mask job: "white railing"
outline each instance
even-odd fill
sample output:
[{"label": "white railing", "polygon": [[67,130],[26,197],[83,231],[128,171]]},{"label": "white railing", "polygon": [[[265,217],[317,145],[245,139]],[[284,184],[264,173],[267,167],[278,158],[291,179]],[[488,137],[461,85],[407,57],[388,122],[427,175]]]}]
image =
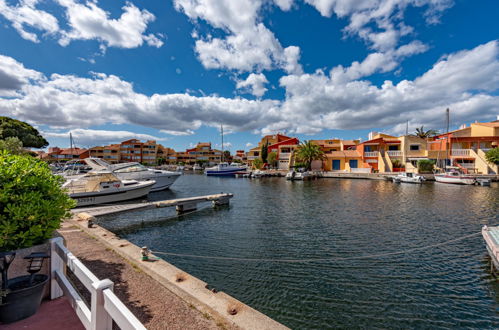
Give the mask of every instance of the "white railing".
[{"label": "white railing", "polygon": [[452,156],[470,156],[470,149],[452,149]]},{"label": "white railing", "polygon": [[279,159],[282,160],[288,160],[291,154],[292,153],[282,153],[282,151],[279,155]]},{"label": "white railing", "polygon": [[[113,291],[113,282],[108,279],[100,280],[78,259],[63,245],[63,239],[59,237],[51,240],[51,299],[55,299],[64,295],[69,299],[72,306],[84,327],[89,330],[111,330],[113,321],[123,330],[128,330],[137,329],[144,330],[146,329],[142,324],[117,297]],[[82,298],[67,278],[65,270],[67,266],[91,294],[91,301],[90,308],[86,305]]]},{"label": "white railing", "polygon": [[258,156],[247,156],[247,160],[254,160],[260,157]]},{"label": "white railing", "polygon": [[378,151],[373,151],[371,152],[364,152],[364,157],[378,157]]},{"label": "white railing", "polygon": [[473,163],[456,163],[460,166],[467,169],[473,169],[475,168],[475,164]]},{"label": "white railing", "polygon": [[403,152],[399,150],[389,150],[391,151],[387,151],[387,155],[390,157],[401,157],[403,156]]}]

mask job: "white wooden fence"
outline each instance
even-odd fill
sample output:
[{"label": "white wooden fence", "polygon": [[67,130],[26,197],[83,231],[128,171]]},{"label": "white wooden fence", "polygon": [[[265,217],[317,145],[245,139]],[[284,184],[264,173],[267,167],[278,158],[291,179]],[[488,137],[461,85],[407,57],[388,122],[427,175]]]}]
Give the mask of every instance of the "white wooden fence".
[{"label": "white wooden fence", "polygon": [[[108,279],[100,280],[78,259],[64,246],[63,239],[59,237],[51,240],[51,300],[65,295],[68,299],[80,320],[86,329],[91,330],[112,330],[112,320],[123,330],[142,329],[146,329],[142,324],[119,299],[113,292],[113,282]],[[66,276],[66,265],[74,274],[91,294],[91,303],[89,308],[85,303]]]}]

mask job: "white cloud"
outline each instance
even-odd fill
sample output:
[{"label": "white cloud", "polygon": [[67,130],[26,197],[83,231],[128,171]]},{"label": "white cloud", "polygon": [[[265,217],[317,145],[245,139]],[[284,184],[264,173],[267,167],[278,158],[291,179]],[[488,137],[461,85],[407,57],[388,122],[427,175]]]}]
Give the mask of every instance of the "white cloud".
[{"label": "white cloud", "polygon": [[250,93],[259,98],[263,96],[268,89],[264,87],[268,82],[268,81],[263,73],[256,74],[252,72],[245,80],[241,80],[237,81],[236,88],[241,89]]},{"label": "white cloud", "polygon": [[31,80],[39,80],[43,78],[42,74],[38,72],[33,70],[27,69],[20,63],[10,57],[0,55],[0,96],[16,96],[18,91]]},{"label": "white cloud", "polygon": [[294,2],[294,0],[273,0],[276,5],[282,10],[285,11],[289,11],[291,8]]},{"label": "white cloud", "polygon": [[25,39],[34,42],[40,42],[36,33],[26,31],[26,27],[28,27],[39,30],[48,34],[54,34],[59,31],[59,27],[57,19],[53,15],[41,10],[35,8],[38,3],[38,0],[22,0],[18,5],[14,6],[9,5],[5,0],[0,0],[0,15],[3,15],[7,20],[11,22],[13,28]]},{"label": "white cloud", "polygon": [[165,133],[170,135],[179,136],[183,136],[194,135],[195,133],[194,131],[190,130],[183,131],[165,130],[161,129],[160,132]]},{"label": "white cloud", "polygon": [[249,142],[247,144],[246,142],[246,147],[250,148],[251,147],[253,146],[253,143]]},{"label": "white cloud", "polygon": [[[210,69],[227,69],[241,71],[268,70],[276,67],[284,69],[289,73],[298,73],[302,70],[298,62],[300,55],[300,49],[295,46],[283,48],[272,32],[261,22],[258,13],[263,3],[263,0],[174,0],[175,8],[182,12],[194,21],[203,20],[215,28],[220,30],[227,35],[223,37],[214,37],[210,35],[200,37],[198,31],[192,34],[196,40],[195,48],[202,65]],[[282,8],[287,8],[287,1],[279,1],[278,5]]]},{"label": "white cloud", "polygon": [[[118,19],[109,19],[109,13],[99,7],[96,0],[81,3],[76,0],[57,0],[57,4],[64,7],[67,23],[70,28],[67,32],[61,28],[57,19],[51,13],[35,8],[40,0],[21,0],[18,5],[10,5],[4,0],[0,0],[0,14],[6,18],[24,39],[39,43],[39,36],[35,30],[59,38],[59,42],[62,46],[66,46],[73,40],[96,40],[100,42],[101,46],[127,48],[133,48],[141,46],[144,42],[148,45],[159,48],[163,45],[164,36],[160,34],[146,33],[149,23],[155,20],[155,16],[147,10],[141,10],[128,1],[122,8],[123,12]],[[30,32],[25,28],[30,27]]]},{"label": "white cloud", "polygon": [[150,46],[161,47],[163,43],[158,36],[152,34],[144,35],[149,23],[155,20],[155,16],[147,10],[141,10],[128,1],[122,8],[123,12],[119,19],[110,19],[109,14],[99,7],[96,2],[89,1],[84,4],[79,3],[74,0],[58,0],[59,4],[66,8],[66,16],[71,30],[62,33],[62,37],[59,42],[61,45],[66,46],[73,40],[97,40],[108,46],[124,48],[133,48],[141,46],[144,41]]},{"label": "white cloud", "polygon": [[[320,12],[322,16],[329,17],[334,13],[339,18],[349,18],[349,23],[344,31],[348,34],[353,34],[358,36],[364,40],[375,50],[379,52],[383,52],[394,49],[397,45],[400,38],[405,35],[412,33],[412,27],[406,25],[403,21],[403,15],[406,8],[410,6],[417,7],[427,7],[424,16],[428,24],[433,24],[437,23],[442,12],[453,5],[453,0],[389,0],[391,1],[379,0],[356,1],[348,0],[305,0],[305,2],[313,6]],[[373,23],[376,27],[374,30]]]},{"label": "white cloud", "polygon": [[43,136],[51,138],[65,138],[69,139],[70,132],[76,145],[80,147],[84,147],[98,145],[117,143],[129,139],[152,140],[161,141],[166,139],[164,138],[158,137],[147,134],[141,134],[128,131],[95,130],[93,129],[75,129],[65,132],[56,132],[46,131],[42,132]]},{"label": "white cloud", "polygon": [[[499,41],[492,41],[470,50],[464,50],[445,56],[438,60],[430,70],[413,80],[403,80],[396,84],[386,80],[380,88],[368,81],[356,79],[353,73],[346,79],[337,79],[338,70],[333,70],[328,74],[321,71],[311,74],[295,74],[280,78],[280,85],[287,90],[285,101],[268,100],[250,100],[238,97],[228,98],[213,96],[194,96],[187,94],[155,94],[150,96],[135,92],[132,84],[113,75],[94,73],[92,77],[85,78],[69,75],[54,74],[49,77],[25,68],[14,59],[4,56],[0,57],[0,73],[6,67],[14,69],[0,78],[0,86],[11,86],[8,91],[15,90],[17,94],[11,97],[0,97],[0,115],[7,115],[39,125],[46,125],[57,128],[84,128],[107,124],[131,124],[159,129],[168,134],[185,134],[193,132],[203,125],[219,128],[222,123],[226,131],[249,131],[255,133],[270,133],[278,131],[307,134],[319,132],[324,129],[364,129],[376,127],[396,128],[408,120],[412,123],[422,124],[431,129],[443,125],[445,108],[450,107],[453,123],[495,119],[499,110]],[[342,75],[347,75],[355,66],[344,69]],[[12,76],[17,83],[12,84]]]}]

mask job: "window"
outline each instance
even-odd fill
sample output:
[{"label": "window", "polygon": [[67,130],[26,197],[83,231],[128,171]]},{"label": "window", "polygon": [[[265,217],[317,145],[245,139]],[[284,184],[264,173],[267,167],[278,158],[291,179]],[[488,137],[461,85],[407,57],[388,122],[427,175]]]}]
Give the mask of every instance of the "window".
[{"label": "window", "polygon": [[388,148],[389,151],[394,151],[399,150],[397,145],[389,145]]},{"label": "window", "polygon": [[410,151],[419,151],[420,149],[420,145],[418,144],[412,144],[414,145],[410,145]]}]

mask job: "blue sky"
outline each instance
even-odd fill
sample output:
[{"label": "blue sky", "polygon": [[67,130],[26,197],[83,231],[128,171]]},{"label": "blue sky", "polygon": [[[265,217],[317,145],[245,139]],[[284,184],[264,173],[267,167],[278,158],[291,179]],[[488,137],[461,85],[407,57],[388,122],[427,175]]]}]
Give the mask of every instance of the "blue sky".
[{"label": "blue sky", "polygon": [[51,145],[68,146],[68,132],[72,131],[77,144],[83,147],[115,142],[134,137],[143,139],[154,138],[164,145],[180,151],[201,140],[220,144],[219,127],[223,123],[229,150],[247,149],[258,142],[261,135],[279,132],[305,139],[318,138],[365,138],[370,130],[402,135],[408,120],[410,131],[423,124],[426,128],[444,129],[444,108],[451,107],[452,127],[471,122],[495,120],[499,114],[499,22],[499,1],[430,0],[357,1],[339,0],[212,0],[128,1],[27,0],[23,1],[0,0],[0,114],[27,121],[36,126],[47,136]]}]

